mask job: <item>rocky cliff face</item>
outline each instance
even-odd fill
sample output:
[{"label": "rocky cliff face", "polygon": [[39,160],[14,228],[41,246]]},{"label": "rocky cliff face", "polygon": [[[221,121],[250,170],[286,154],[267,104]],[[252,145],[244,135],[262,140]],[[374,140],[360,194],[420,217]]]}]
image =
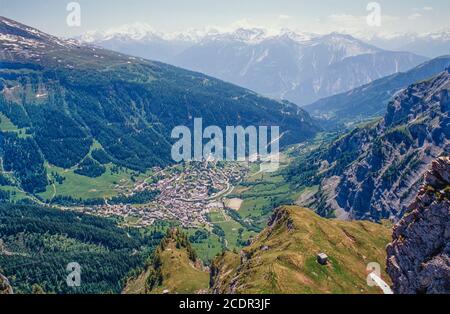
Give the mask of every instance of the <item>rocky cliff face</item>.
[{"label": "rocky cliff face", "polygon": [[422,182],[423,176],[434,159],[450,151],[450,119],[449,115],[450,107],[449,93],[450,89],[450,68],[431,79],[414,84],[401,92],[390,102],[384,119],[360,127],[333,143],[321,156],[322,165],[320,171],[324,178],[321,182],[316,204],[319,213],[324,216],[334,214],[340,218],[379,220],[385,218],[400,219],[415,196]]},{"label": "rocky cliff face", "polygon": [[450,157],[441,157],[432,163],[432,168],[425,174],[425,181],[416,198],[410,207],[410,211],[394,228],[393,241],[387,248],[388,257],[387,262],[387,271],[392,279],[394,292],[404,294],[427,293],[450,293]]},{"label": "rocky cliff face", "polygon": [[0,275],[0,295],[3,294],[13,294],[13,290],[7,278],[1,274]]}]

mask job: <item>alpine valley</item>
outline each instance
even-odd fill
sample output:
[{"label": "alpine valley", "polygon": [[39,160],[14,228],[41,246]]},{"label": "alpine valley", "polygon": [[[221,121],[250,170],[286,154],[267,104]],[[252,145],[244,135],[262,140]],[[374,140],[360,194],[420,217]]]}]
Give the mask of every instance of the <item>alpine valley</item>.
[{"label": "alpine valley", "polygon": [[[331,294],[364,294],[383,293],[390,289],[395,293],[450,293],[449,206],[450,172],[450,52],[435,54],[447,46],[436,43],[432,52],[415,45],[413,52],[385,50],[345,34],[314,35],[285,30],[273,35],[261,29],[241,29],[231,32],[192,33],[167,37],[149,29],[106,33],[91,33],[76,39],[62,39],[5,17],[0,17],[0,294],[230,294]],[[179,125],[194,128],[195,118],[203,118],[203,126],[280,126],[279,168],[268,173],[259,160],[231,161],[205,160],[177,162],[172,159],[172,130]],[[80,286],[70,282],[74,264],[82,268]],[[185,306],[211,308],[211,303],[198,303],[186,297]],[[386,286],[369,282],[373,275]],[[428,57],[413,53],[424,51]]]}]

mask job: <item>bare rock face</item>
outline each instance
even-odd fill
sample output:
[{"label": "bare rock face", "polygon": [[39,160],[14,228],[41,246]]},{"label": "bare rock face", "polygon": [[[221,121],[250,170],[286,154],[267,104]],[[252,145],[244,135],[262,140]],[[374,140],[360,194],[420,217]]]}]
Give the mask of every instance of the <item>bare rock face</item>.
[{"label": "bare rock face", "polygon": [[321,154],[320,159],[325,161],[324,166],[320,168],[320,173],[326,177],[320,184],[319,191],[315,197],[317,201],[314,207],[320,215],[327,217],[332,214],[341,219],[351,219],[379,221],[383,219],[391,219],[396,222],[403,217],[409,206],[414,201],[425,174],[430,168],[432,161],[441,156],[450,154],[450,67],[428,80],[416,83],[398,93],[388,105],[386,114],[383,119],[362,125],[337,140]]},{"label": "bare rock face", "polygon": [[410,205],[410,210],[400,222],[394,227],[393,236],[393,242],[387,246],[387,271],[393,282],[393,289],[395,293],[406,294],[426,293],[431,294],[450,293],[450,161],[450,157],[440,157],[432,163],[431,169],[425,175],[424,185],[420,189],[415,201]]},{"label": "bare rock face", "polygon": [[13,290],[7,278],[1,274],[0,275],[0,295],[3,294],[13,294]]}]

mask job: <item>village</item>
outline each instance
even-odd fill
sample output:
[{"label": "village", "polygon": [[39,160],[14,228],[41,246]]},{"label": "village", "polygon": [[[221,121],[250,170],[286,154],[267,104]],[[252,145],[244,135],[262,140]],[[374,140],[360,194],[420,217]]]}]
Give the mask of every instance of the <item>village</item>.
[{"label": "village", "polygon": [[158,220],[171,221],[177,221],[184,227],[197,227],[210,225],[206,215],[213,209],[222,209],[224,205],[224,198],[233,191],[233,186],[240,182],[249,172],[248,163],[205,161],[203,162],[192,162],[163,169],[157,168],[152,176],[143,181],[137,182],[131,190],[126,193],[127,197],[144,190],[159,191],[159,195],[152,202],[137,205],[125,204],[112,205],[106,200],[104,205],[83,207],[81,211],[104,217],[120,217],[135,227],[148,227]]}]

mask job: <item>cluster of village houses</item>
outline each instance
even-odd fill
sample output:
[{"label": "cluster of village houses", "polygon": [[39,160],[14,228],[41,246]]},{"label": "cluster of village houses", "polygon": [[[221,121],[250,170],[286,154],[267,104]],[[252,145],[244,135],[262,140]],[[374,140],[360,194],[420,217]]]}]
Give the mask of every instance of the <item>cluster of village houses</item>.
[{"label": "cluster of village houses", "polygon": [[156,190],[160,192],[154,200],[146,204],[133,205],[127,204],[112,205],[107,202],[103,205],[84,208],[84,210],[93,214],[108,217],[120,217],[127,218],[126,221],[132,221],[133,226],[142,227],[150,226],[157,220],[163,220],[178,221],[183,227],[196,227],[209,225],[207,215],[211,210],[223,208],[223,199],[232,192],[233,186],[242,180],[248,173],[248,166],[242,163],[230,162],[192,162],[177,168],[173,167],[158,171],[155,175],[157,179],[150,183],[146,181],[137,182],[128,195],[145,190]]}]

